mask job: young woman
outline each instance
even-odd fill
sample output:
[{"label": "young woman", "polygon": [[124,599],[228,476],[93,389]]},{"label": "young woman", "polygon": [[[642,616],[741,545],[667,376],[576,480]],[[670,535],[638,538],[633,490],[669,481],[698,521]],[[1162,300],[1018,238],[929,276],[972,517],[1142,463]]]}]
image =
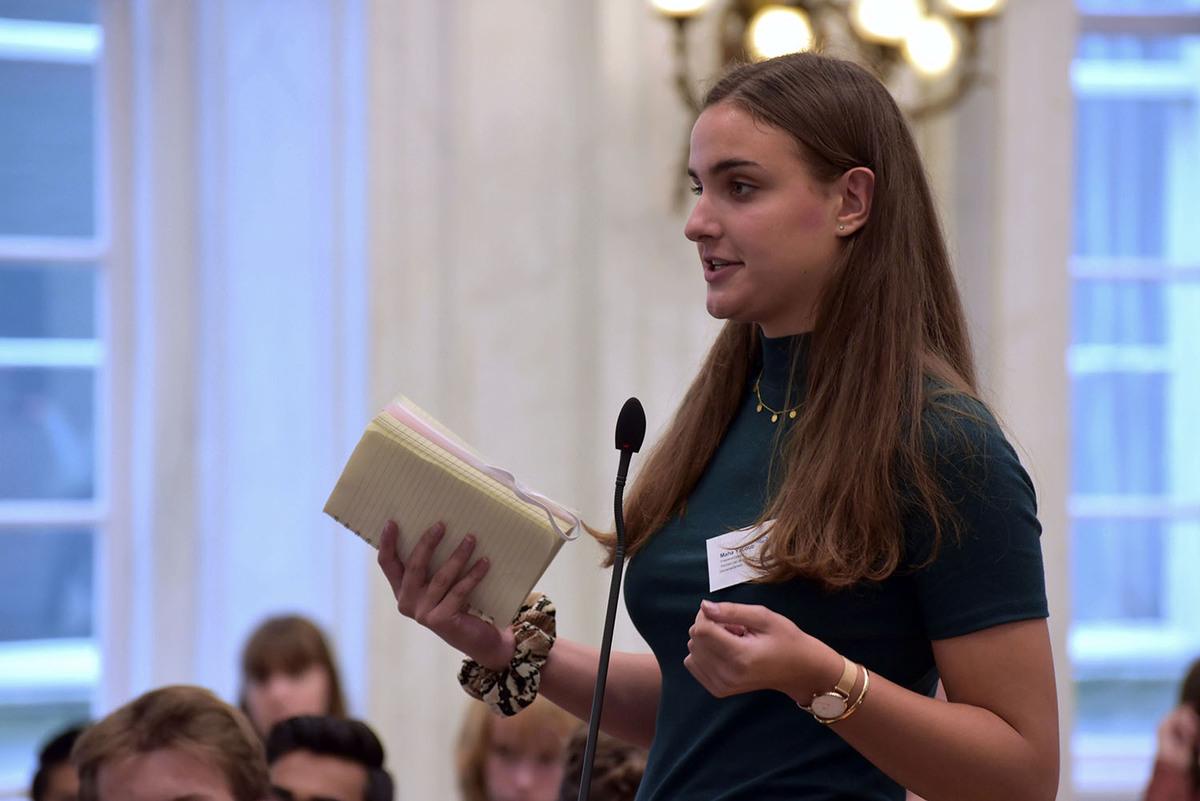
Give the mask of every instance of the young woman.
[{"label": "young woman", "polygon": [[298,615],[283,615],[265,619],[248,637],[242,652],[242,685],[239,695],[239,704],[264,741],[275,723],[299,715],[317,715],[346,716],[346,704],[341,687],[339,673],[330,647],[321,629],[309,619]]},{"label": "young woman", "polygon": [[568,742],[577,724],[575,718],[544,699],[536,700],[518,714],[510,717],[496,716],[482,703],[471,703],[464,716],[456,754],[456,762],[462,801],[558,801],[564,775]]},{"label": "young woman", "polygon": [[[727,321],[668,430],[642,466],[625,508],[630,558],[626,587],[627,609],[654,653],[612,655],[602,725],[611,734],[651,748],[638,799],[902,799],[905,786],[929,801],[1052,799],[1058,780],[1058,721],[1033,485],[978,393],[965,320],[923,168],[903,116],[881,82],[853,64],[812,54],[798,54],[736,68],[711,89],[692,134],[689,168],[698,197],[684,234],[697,245],[710,314]],[[403,564],[395,552],[395,524],[388,525],[378,558],[403,615],[414,618],[473,659],[464,671],[473,688],[503,687],[502,702],[539,692],[583,719],[589,714],[597,651],[562,639],[530,650],[527,620],[503,633],[462,611],[465,597],[488,570],[484,560],[471,564],[471,535],[439,570],[429,571],[429,553],[446,531],[434,525]],[[947,701],[932,697],[940,676]]]}]

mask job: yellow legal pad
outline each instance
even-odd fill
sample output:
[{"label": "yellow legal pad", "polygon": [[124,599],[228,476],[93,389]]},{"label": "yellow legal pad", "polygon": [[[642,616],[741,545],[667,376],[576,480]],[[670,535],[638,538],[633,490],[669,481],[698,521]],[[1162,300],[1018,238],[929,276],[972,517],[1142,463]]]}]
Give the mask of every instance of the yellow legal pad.
[{"label": "yellow legal pad", "polygon": [[368,424],[325,505],[323,511],[377,549],[386,520],[396,520],[401,534],[396,548],[404,561],[426,529],[441,520],[448,531],[433,554],[431,571],[442,565],[467,534],[474,534],[478,541],[471,561],[485,557],[491,562],[488,574],[467,599],[471,610],[500,627],[508,624],[564,543],[577,536],[581,521],[574,512],[520,485],[510,473],[486,462],[477,452],[405,397],[400,394]]}]

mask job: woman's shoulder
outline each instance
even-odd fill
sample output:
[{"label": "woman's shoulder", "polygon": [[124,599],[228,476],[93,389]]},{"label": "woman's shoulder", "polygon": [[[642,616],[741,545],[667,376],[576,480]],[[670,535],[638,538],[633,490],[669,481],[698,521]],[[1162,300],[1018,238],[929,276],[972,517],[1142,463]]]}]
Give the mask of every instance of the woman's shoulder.
[{"label": "woman's shoulder", "polygon": [[928,444],[942,450],[970,452],[990,449],[995,439],[1007,443],[1007,439],[997,416],[990,406],[975,394],[929,378],[926,382],[924,400],[921,415],[921,426]]},{"label": "woman's shoulder", "polygon": [[960,490],[977,491],[984,485],[990,485],[990,492],[996,492],[999,487],[1007,487],[1009,492],[1032,493],[1032,483],[997,416],[987,403],[974,394],[955,388],[928,382],[921,422],[926,456],[943,481]]},{"label": "woman's shoulder", "polygon": [[[1040,528],[1034,484],[1004,432],[996,414],[977,395],[940,386],[927,394],[922,417],[923,433],[927,454],[949,508],[945,510],[950,536],[942,540],[924,508],[916,509],[906,526],[911,564],[923,566],[918,574],[938,586],[955,587],[974,594],[1000,589],[988,602],[1005,613],[987,619],[992,622],[1043,616],[1045,603],[1040,556]],[[976,622],[937,628],[940,637],[953,636],[973,630]],[[1029,602],[1016,613],[1008,604],[1016,597]]]}]

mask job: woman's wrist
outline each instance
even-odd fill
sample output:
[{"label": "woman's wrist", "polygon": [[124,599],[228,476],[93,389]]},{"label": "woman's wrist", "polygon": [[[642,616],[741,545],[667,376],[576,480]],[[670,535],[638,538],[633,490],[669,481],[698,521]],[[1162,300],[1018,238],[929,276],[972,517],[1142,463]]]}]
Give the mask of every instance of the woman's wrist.
[{"label": "woman's wrist", "polygon": [[826,724],[836,723],[847,718],[856,711],[865,699],[869,686],[869,673],[865,667],[829,649],[838,664],[838,674],[836,678],[816,685],[811,691],[801,689],[799,697],[792,695],[793,699],[801,709],[812,714],[817,721]]},{"label": "woman's wrist", "polygon": [[498,715],[511,716],[531,704],[537,695],[540,683],[541,671],[547,660],[556,635],[555,608],[548,598],[539,593],[532,593],[513,620],[513,636],[515,643],[510,659],[502,667],[497,660],[489,660],[489,667],[471,658],[465,659],[458,674],[459,682],[468,694],[488,704]]},{"label": "woman's wrist", "polygon": [[823,646],[819,657],[812,660],[815,664],[813,670],[804,672],[788,694],[799,705],[806,708],[815,696],[829,691],[837,685],[844,672],[845,659],[840,653],[827,646]]},{"label": "woman's wrist", "polygon": [[476,662],[486,669],[498,673],[508,668],[515,655],[515,643],[510,643],[506,641],[495,653],[487,658],[475,659]]}]

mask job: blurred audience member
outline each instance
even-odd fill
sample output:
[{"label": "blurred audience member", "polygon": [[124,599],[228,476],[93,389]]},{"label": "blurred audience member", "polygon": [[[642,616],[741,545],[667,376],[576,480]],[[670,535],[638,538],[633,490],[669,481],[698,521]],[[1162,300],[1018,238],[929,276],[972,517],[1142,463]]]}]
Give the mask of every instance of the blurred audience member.
[{"label": "blurred audience member", "polygon": [[39,752],[38,765],[31,784],[30,795],[32,801],[77,801],[79,794],[79,781],[78,774],[70,759],[72,748],[85,727],[81,725],[75,725],[59,732],[48,741]]},{"label": "blurred audience member", "polygon": [[512,717],[498,717],[485,704],[472,702],[468,707],[461,728],[457,753],[457,766],[462,801],[557,801],[563,780],[567,742],[579,720],[540,696],[532,704]]},{"label": "blurred audience member", "polygon": [[[647,752],[643,748],[629,744],[599,731],[594,753],[589,794],[590,801],[634,801],[646,763]],[[560,792],[560,801],[575,801],[579,796],[587,739],[588,727],[585,722],[577,727],[568,745],[565,766],[565,775]]]},{"label": "blurred audience member", "polygon": [[179,685],[152,690],[115,711],[84,731],[71,753],[80,777],[80,801],[174,801],[178,799],[204,799],[208,801],[263,801],[269,797],[270,787],[262,742],[244,715],[208,690],[199,687]]},{"label": "blurred audience member", "polygon": [[322,630],[309,619],[295,614],[268,618],[251,633],[244,646],[242,656],[242,683],[238,703],[261,735],[264,739],[276,723],[299,715],[326,715],[345,718],[347,710],[333,653]]},{"label": "blurred audience member", "polygon": [[1200,660],[1196,660],[1191,666],[1181,686],[1179,706],[1163,719],[1159,725],[1156,757],[1151,779],[1143,797],[1144,801],[1200,801],[1200,680]]},{"label": "blurred audience member", "polygon": [[298,716],[278,723],[271,730],[265,744],[273,794],[280,801],[394,801],[393,779],[384,769],[384,749],[376,734],[364,722],[328,716]]}]

